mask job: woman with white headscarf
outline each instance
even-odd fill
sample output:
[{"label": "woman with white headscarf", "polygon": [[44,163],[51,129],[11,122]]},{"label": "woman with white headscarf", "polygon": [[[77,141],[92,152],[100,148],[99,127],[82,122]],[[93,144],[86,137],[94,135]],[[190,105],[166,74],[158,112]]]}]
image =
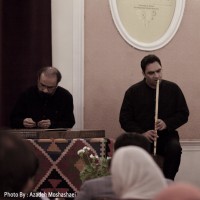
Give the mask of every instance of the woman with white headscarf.
[{"label": "woman with white headscarf", "polygon": [[129,198],[134,199],[152,199],[163,189],[168,186],[167,185],[166,181],[160,169],[149,154],[146,151],[139,147],[133,146],[126,146],[128,147],[123,147],[116,151],[114,155],[112,160],[111,171],[112,177],[113,189],[116,194],[118,198],[127,199]]}]

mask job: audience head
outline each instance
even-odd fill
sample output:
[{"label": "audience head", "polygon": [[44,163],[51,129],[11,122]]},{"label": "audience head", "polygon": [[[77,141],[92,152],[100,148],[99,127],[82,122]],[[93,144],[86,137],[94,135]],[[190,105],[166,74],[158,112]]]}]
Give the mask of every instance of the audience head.
[{"label": "audience head", "polygon": [[138,133],[132,132],[128,133],[124,133],[119,136],[118,137],[115,142],[114,147],[115,152],[118,149],[122,147],[129,146],[138,146],[142,148],[148,152],[150,152],[150,148],[151,146],[149,141],[142,135]]},{"label": "audience head", "polygon": [[1,131],[0,136],[0,197],[2,197],[4,191],[5,192],[30,192],[32,189],[34,183],[33,181],[34,175],[35,175],[38,168],[39,163],[37,158],[34,153],[33,153],[22,139],[17,136],[10,133],[2,133]]},{"label": "audience head", "polygon": [[200,189],[195,186],[192,185],[187,183],[176,183],[172,184],[168,187],[159,193],[154,200],[200,200]]},{"label": "audience head", "polygon": [[150,64],[156,62],[158,62],[159,65],[162,66],[161,63],[160,59],[155,55],[154,54],[150,54],[146,56],[141,60],[141,66],[143,73],[145,73],[146,67]]},{"label": "audience head", "polygon": [[127,147],[122,147],[117,150],[114,155],[112,159],[111,169],[113,189],[118,198],[126,199],[124,198],[146,199],[150,199],[154,198],[156,194],[158,194],[161,190],[167,186],[165,179],[160,169],[149,154],[145,150],[140,147],[132,146],[125,146]]},{"label": "audience head", "polygon": [[55,91],[59,82],[60,82],[62,77],[60,72],[57,68],[53,67],[42,67],[38,72],[38,87],[39,91],[40,91],[47,94],[54,94]]}]

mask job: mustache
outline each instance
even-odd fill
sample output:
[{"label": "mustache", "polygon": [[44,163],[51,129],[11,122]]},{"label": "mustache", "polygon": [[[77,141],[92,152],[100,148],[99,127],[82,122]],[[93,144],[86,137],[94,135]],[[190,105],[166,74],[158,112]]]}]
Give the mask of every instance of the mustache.
[{"label": "mustache", "polygon": [[41,97],[45,98],[49,98],[53,96],[53,94],[51,93],[46,93],[42,91],[39,92],[39,93]]}]

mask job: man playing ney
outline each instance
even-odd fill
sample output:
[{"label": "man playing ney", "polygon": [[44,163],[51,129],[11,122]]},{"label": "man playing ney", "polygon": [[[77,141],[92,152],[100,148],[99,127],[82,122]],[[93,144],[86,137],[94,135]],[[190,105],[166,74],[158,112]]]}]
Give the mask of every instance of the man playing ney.
[{"label": "man playing ney", "polygon": [[[141,64],[142,71],[144,78],[143,80],[133,85],[126,91],[120,112],[120,122],[121,126],[125,131],[130,132],[138,132],[144,135],[152,144],[152,150],[153,148],[153,141],[157,139],[157,154],[164,157],[163,170],[164,174],[166,178],[174,180],[176,174],[179,168],[182,150],[180,145],[178,132],[175,130],[188,121],[189,111],[183,94],[180,88],[174,83],[166,80],[162,80],[162,67],[160,59],[155,55],[147,55],[142,59]],[[158,80],[160,81],[159,90],[158,119],[155,124],[155,111],[156,89],[156,85]]]}]

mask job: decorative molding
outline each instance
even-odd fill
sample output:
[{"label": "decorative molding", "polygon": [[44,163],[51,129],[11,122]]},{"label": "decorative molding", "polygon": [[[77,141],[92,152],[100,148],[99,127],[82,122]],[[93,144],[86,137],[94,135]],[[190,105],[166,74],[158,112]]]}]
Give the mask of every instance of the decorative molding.
[{"label": "decorative molding", "polygon": [[177,31],[183,16],[185,5],[185,0],[176,0],[176,4],[173,18],[166,32],[157,40],[150,43],[147,43],[139,41],[132,37],[130,35],[124,27],[119,16],[117,5],[117,0],[109,0],[110,6],[111,11],[114,22],[119,32],[126,42],[130,44],[132,46],[136,48],[141,50],[150,51],[162,48],[164,46],[169,43]]},{"label": "decorative molding", "polygon": [[79,129],[83,129],[84,127],[84,75],[84,1],[82,0],[73,0],[73,88],[74,108],[74,113],[76,121],[74,128]]},{"label": "decorative molding", "polygon": [[198,139],[199,140],[195,139],[190,139],[192,140],[182,140],[180,141],[183,151],[200,151],[200,140]]}]

